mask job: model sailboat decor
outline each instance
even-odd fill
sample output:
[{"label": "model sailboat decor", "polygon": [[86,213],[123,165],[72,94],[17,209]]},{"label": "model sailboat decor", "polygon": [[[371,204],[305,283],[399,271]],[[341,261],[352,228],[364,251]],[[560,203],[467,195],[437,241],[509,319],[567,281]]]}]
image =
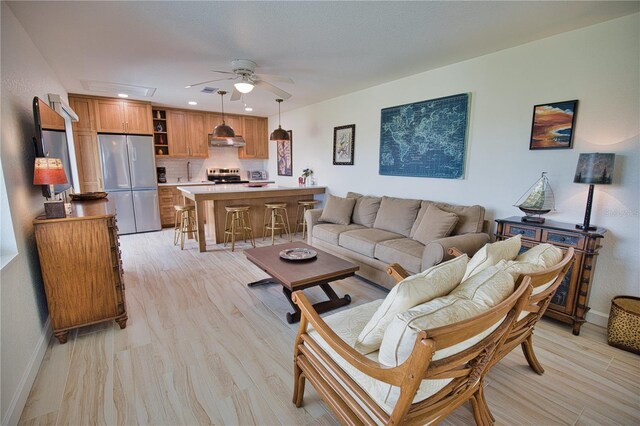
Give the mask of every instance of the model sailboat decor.
[{"label": "model sailboat decor", "polygon": [[555,209],[555,198],[548,179],[546,176],[546,172],[542,172],[541,176],[525,193],[514,205],[526,214],[521,220],[524,222],[544,223],[545,219],[541,216]]}]

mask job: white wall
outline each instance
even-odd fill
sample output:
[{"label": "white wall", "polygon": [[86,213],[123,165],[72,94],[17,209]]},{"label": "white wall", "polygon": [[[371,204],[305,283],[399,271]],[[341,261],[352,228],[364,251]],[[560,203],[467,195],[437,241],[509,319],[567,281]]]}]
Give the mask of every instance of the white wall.
[{"label": "white wall", "polygon": [[0,157],[8,197],[9,211],[3,206],[2,215],[11,214],[18,255],[2,268],[0,288],[1,310],[1,412],[2,424],[15,424],[18,420],[46,348],[48,333],[47,319],[48,315],[34,237],[32,219],[43,211],[43,198],[40,188],[33,185],[33,168],[35,155],[33,142],[34,130],[32,99],[37,96],[46,101],[48,93],[57,93],[66,98],[66,92],[6,3],[1,3],[1,50],[2,54],[1,71],[1,152]]},{"label": "white wall", "polygon": [[[280,184],[295,185],[303,168],[311,166],[320,185],[327,185],[332,193],[343,195],[349,191],[371,194],[418,198],[464,204],[480,204],[486,206],[489,220],[521,214],[512,204],[547,170],[556,198],[556,212],[546,216],[551,219],[573,223],[582,223],[588,186],[572,183],[578,156],[582,152],[616,152],[616,162],[613,186],[596,186],[592,223],[608,229],[598,262],[591,292],[589,321],[604,325],[612,297],[618,294],[640,295],[640,231],[639,227],[640,161],[639,137],[640,129],[640,34],[639,15],[635,14],[388,83],[282,114],[282,127],[293,130],[293,178],[277,177],[275,144],[270,145],[269,171]],[[380,113],[382,108],[456,94],[470,92],[472,96],[465,179],[457,180],[380,176],[378,172]],[[533,104],[579,99],[573,150],[529,151],[529,145]],[[332,166],[333,126],[356,124],[355,166]],[[269,130],[277,128],[277,116],[272,116],[269,123]]]}]

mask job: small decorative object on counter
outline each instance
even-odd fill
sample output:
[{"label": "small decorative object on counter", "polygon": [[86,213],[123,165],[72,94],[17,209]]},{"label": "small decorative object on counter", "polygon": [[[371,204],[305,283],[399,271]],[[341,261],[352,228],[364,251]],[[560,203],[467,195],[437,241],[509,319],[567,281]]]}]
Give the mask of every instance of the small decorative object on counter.
[{"label": "small decorative object on counter", "polygon": [[308,168],[307,168],[303,170],[302,174],[303,182],[305,186],[312,186],[315,182],[313,176],[314,173],[312,169]]}]

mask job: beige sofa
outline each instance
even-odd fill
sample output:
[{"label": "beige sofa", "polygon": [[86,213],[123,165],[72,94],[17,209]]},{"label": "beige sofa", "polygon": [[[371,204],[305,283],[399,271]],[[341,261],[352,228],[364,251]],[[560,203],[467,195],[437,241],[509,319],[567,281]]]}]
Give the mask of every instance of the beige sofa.
[{"label": "beige sofa", "polygon": [[[347,220],[336,218],[336,214],[329,215],[333,223],[322,221],[328,213],[320,209],[307,210],[305,217],[308,233],[308,244],[358,264],[360,268],[358,275],[387,288],[392,288],[396,283],[386,272],[387,265],[399,262],[409,273],[417,273],[452,257],[448,252],[449,248],[455,247],[471,256],[489,241],[489,235],[482,229],[488,229],[488,224],[484,220],[485,209],[481,206],[460,206],[423,200],[368,196],[350,192],[345,199],[354,199],[352,210]],[[346,210],[350,206],[342,199],[329,195],[324,208],[328,208],[337,200]],[[444,222],[452,218],[454,222],[443,223],[440,216],[433,219],[433,211],[446,216]],[[440,238],[432,238],[439,235],[448,235]]]}]

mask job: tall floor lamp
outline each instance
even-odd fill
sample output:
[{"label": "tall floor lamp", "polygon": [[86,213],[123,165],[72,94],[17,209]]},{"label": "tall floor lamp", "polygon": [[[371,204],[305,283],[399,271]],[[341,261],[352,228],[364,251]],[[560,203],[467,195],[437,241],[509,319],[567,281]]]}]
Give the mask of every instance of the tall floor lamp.
[{"label": "tall floor lamp", "polygon": [[576,228],[586,231],[595,230],[596,226],[590,226],[590,221],[593,199],[594,185],[598,184],[611,184],[614,167],[614,162],[615,154],[611,153],[582,153],[579,158],[574,179],[575,183],[589,184],[589,188],[585,214],[584,220],[583,224],[577,224]]}]

